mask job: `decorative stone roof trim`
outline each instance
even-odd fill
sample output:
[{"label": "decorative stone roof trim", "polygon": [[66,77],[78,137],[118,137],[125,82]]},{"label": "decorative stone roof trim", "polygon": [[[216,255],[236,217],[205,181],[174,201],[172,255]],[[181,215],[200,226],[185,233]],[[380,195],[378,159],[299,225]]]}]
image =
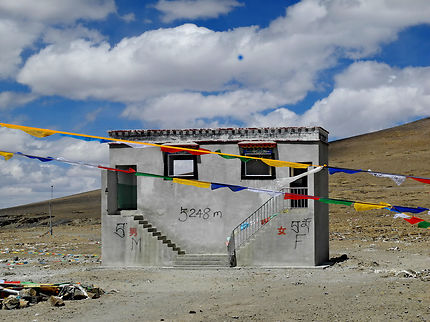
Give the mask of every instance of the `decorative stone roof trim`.
[{"label": "decorative stone roof trim", "polygon": [[230,141],[271,140],[275,141],[279,140],[286,141],[317,141],[328,142],[328,132],[324,129],[320,127],[266,127],[264,128],[219,128],[179,129],[149,130],[113,130],[108,132],[110,137],[114,138],[135,141],[157,142],[195,141]]}]

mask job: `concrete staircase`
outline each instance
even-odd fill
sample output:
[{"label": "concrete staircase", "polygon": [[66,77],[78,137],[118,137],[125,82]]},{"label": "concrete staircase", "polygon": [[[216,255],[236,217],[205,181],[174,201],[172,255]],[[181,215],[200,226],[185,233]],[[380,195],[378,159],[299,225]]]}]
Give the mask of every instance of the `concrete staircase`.
[{"label": "concrete staircase", "polygon": [[181,256],[185,255],[185,251],[180,248],[179,246],[174,243],[159,231],[159,230],[146,220],[144,218],[142,215],[136,215],[135,217],[134,215],[134,220],[138,221],[139,224],[150,233],[154,236],[156,236],[158,240],[170,248],[179,255]]},{"label": "concrete staircase", "polygon": [[185,255],[181,255],[177,256],[173,264],[174,267],[179,268],[221,268],[230,267],[228,254],[187,254]]}]

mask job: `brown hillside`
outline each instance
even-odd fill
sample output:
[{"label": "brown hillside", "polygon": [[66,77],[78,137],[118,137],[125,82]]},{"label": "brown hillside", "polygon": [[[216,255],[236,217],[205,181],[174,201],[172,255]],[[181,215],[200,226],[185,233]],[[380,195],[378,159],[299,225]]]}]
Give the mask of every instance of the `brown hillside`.
[{"label": "brown hillside", "polygon": [[[380,131],[332,142],[329,148],[330,165],[349,168],[368,170],[425,177],[430,177],[430,152],[428,140],[430,136],[430,117],[414,122]],[[352,174],[343,174],[339,173],[330,176],[330,197],[369,202],[386,202],[395,205],[430,208],[430,185],[417,182],[408,178],[401,186],[397,186],[391,179],[383,178],[377,178],[365,173]],[[353,238],[360,238],[361,232],[368,233],[372,239],[379,238],[394,238],[413,239],[424,233],[429,238],[429,230],[420,229],[400,219],[393,219],[392,214],[386,210],[377,211],[357,212],[351,207],[332,206],[330,210],[331,230],[332,234],[337,232],[342,235],[349,235]],[[424,212],[416,215],[421,218],[430,221],[430,217]]]},{"label": "brown hillside", "polygon": [[[100,220],[100,190],[95,190],[87,192],[73,195],[52,200],[52,206],[53,224],[55,225],[68,223],[74,220],[91,222]],[[22,226],[24,227],[42,224],[46,225],[48,223],[49,207],[48,201],[34,203],[10,208],[0,209],[0,227],[12,224],[19,227]]]}]

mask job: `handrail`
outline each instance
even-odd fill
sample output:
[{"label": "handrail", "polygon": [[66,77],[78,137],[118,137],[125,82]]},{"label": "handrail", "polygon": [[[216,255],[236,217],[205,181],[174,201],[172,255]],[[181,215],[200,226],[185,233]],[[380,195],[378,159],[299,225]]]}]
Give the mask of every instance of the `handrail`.
[{"label": "handrail", "polygon": [[[276,216],[287,209],[307,207],[307,200],[284,200],[284,194],[272,197],[268,200],[233,229],[228,242],[227,247],[231,266],[236,266],[236,250],[254,235],[258,231],[263,228],[266,224]],[[307,194],[308,187],[292,187],[280,190],[283,192],[293,192],[299,194]]]}]

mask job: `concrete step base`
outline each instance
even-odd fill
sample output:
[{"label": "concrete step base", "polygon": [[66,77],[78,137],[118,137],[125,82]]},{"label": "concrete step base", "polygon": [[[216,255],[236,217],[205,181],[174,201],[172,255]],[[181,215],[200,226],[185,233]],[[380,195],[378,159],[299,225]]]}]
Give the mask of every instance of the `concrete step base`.
[{"label": "concrete step base", "polygon": [[186,254],[184,255],[180,255],[175,258],[173,265],[175,267],[183,267],[181,268],[190,267],[230,267],[228,255],[224,254]]}]

